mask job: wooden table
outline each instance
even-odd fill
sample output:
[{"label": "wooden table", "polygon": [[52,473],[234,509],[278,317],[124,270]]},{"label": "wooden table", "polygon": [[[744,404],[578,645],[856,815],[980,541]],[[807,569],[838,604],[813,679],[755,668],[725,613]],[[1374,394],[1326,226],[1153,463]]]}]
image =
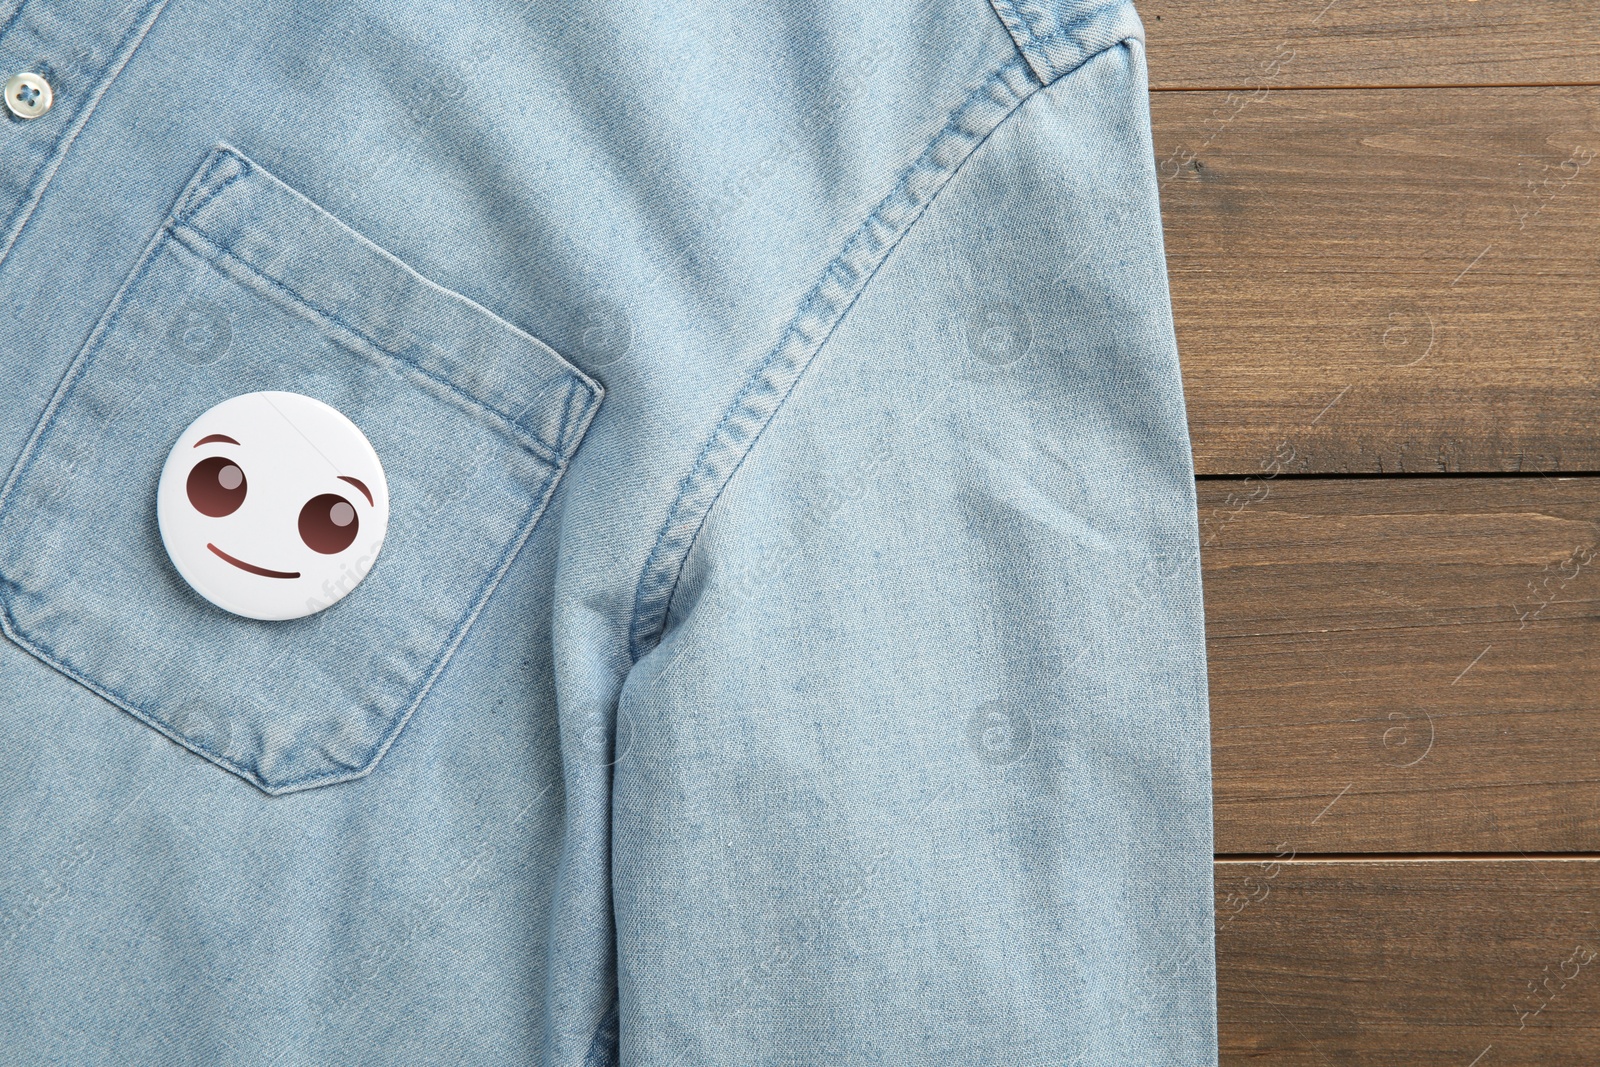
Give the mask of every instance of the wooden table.
[{"label": "wooden table", "polygon": [[1152,111],[1173,298],[1199,482],[1213,714],[1219,1002],[1223,1064],[1480,1066],[1600,1064],[1600,611],[1600,4],[1597,0],[1145,0]]}]

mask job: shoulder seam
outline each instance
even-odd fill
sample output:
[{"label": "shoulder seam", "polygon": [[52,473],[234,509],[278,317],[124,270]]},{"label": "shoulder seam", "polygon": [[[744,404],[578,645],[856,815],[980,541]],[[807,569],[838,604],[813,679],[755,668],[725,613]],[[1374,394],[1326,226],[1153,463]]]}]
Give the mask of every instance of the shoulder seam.
[{"label": "shoulder seam", "polygon": [[989,0],[991,7],[1012,38],[1019,52],[1041,83],[1047,85],[1069,72],[1102,50],[1130,38],[1143,39],[1143,27],[1131,0]]},{"label": "shoulder seam", "polygon": [[1003,120],[1041,86],[1024,58],[1020,55],[993,72],[954,109],[942,127],[826,267],[771,350],[741,387],[685,476],[642,569],[629,630],[630,660],[636,663],[660,638],[683,567],[713,506],[761,434],[870,279],[942,187]]}]

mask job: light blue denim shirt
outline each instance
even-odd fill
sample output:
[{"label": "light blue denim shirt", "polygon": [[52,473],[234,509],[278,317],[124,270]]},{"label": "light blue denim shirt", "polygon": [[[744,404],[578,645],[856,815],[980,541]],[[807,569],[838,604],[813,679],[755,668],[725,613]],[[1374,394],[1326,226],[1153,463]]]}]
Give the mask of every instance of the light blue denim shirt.
[{"label": "light blue denim shirt", "polygon": [[[0,124],[0,860],[0,1063],[212,1065],[846,1065],[1202,1067],[1216,1063],[1208,711],[1191,457],[1163,261],[1140,22],[1128,3],[1055,0],[443,5],[401,0],[0,0],[0,79],[28,70],[54,90],[49,111]],[[389,537],[367,579],[327,611],[263,623],[224,612],[188,588],[162,550],[154,503],[162,462],[185,426],[220,400],[261,389],[301,393],[331,404],[364,430],[388,473]]]}]

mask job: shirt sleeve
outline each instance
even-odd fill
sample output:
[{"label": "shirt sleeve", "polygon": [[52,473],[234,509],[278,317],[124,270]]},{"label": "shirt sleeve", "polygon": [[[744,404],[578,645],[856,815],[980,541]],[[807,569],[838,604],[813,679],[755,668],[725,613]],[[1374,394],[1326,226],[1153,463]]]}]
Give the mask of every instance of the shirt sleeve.
[{"label": "shirt sleeve", "polygon": [[612,841],[622,1063],[1211,1064],[1216,1062],[1209,729],[1192,462],[1164,266],[1141,37],[1129,7],[1078,55],[1055,39],[985,91],[992,110],[961,124],[909,218],[878,256],[835,264],[846,296],[802,326],[815,351],[788,381],[769,372],[770,409],[734,434],[728,464],[669,589],[665,628],[628,674],[617,715],[630,744],[614,768]]}]

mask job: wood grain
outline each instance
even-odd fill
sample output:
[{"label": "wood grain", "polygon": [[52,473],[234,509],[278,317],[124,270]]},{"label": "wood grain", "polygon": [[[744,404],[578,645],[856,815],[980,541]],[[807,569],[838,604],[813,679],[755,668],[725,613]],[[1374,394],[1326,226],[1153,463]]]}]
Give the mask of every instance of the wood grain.
[{"label": "wood grain", "polygon": [[1559,860],[1218,863],[1215,868],[1221,1064],[1321,1067],[1355,1065],[1426,1067],[1498,1067],[1594,1064],[1600,1025],[1600,858]]},{"label": "wood grain", "polygon": [[1156,89],[1232,87],[1561,84],[1600,82],[1600,21],[1590,0],[1254,0],[1248,5],[1217,4],[1214,0],[1149,0],[1138,5],[1146,27],[1151,85]]},{"label": "wood grain", "polygon": [[1219,853],[1600,851],[1600,477],[1293,479],[1265,477],[1245,480],[1205,480],[1198,484],[1212,710],[1216,849]]},{"label": "wood grain", "polygon": [[[1222,1064],[1487,1066],[1600,1063],[1600,478],[1544,476],[1600,468],[1600,21],[1590,0],[1258,0],[1246,9],[1204,0],[1145,0],[1152,115],[1174,305],[1197,469],[1204,477],[1198,485],[1210,662],[1217,851],[1266,858],[1217,862],[1217,953]],[[1449,854],[1434,859],[1358,858],[1377,852]],[[1463,471],[1523,477],[1450,477]]]},{"label": "wood grain", "polygon": [[1600,469],[1600,310],[1596,274],[1600,244],[1600,88],[1308,91],[1265,94],[1165,93],[1151,102],[1171,283],[1197,469],[1203,474],[1254,474],[1278,455],[1292,453],[1290,472],[1572,471]]}]

